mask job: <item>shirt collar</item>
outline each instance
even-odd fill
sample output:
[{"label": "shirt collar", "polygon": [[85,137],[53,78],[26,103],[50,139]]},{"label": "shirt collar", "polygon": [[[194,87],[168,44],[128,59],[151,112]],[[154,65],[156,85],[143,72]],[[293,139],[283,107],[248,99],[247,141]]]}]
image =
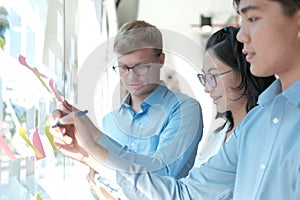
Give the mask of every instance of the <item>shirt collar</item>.
[{"label": "shirt collar", "polygon": [[[168,89],[164,81],[160,81],[160,83],[158,87],[145,99],[141,105],[145,105],[145,104],[149,105],[160,104],[163,102],[164,97],[166,94],[168,90]],[[120,109],[124,107],[129,107],[130,99],[131,99],[131,95],[129,92],[125,97],[121,105]]]},{"label": "shirt collar", "polygon": [[263,105],[273,100],[276,96],[281,95],[282,95],[289,101],[294,104],[299,106],[300,104],[300,99],[298,94],[300,90],[300,79],[298,80],[284,91],[282,93],[282,87],[280,79],[277,79],[260,95],[258,100],[258,104]]},{"label": "shirt collar", "polygon": [[163,81],[160,81],[160,83],[158,87],[146,98],[142,104],[145,103],[150,104],[148,105],[160,104],[162,103],[165,96],[168,90],[167,86],[166,85]]},{"label": "shirt collar", "polygon": [[284,91],[283,91],[282,95],[292,103],[298,106],[300,106],[300,100],[299,96],[300,86],[300,79],[298,79],[295,83],[290,86]]}]

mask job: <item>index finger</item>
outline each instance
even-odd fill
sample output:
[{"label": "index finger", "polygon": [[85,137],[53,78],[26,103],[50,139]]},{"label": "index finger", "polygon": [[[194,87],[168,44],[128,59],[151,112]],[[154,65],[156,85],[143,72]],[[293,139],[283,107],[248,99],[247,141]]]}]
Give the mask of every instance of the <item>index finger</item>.
[{"label": "index finger", "polygon": [[63,102],[58,105],[58,109],[61,110],[66,113],[69,113],[73,111],[77,111],[78,109],[72,105],[66,100],[63,101]]},{"label": "index finger", "polygon": [[60,118],[65,115],[61,110],[57,109],[55,109],[54,111],[53,109],[52,116],[54,119],[59,118]]}]

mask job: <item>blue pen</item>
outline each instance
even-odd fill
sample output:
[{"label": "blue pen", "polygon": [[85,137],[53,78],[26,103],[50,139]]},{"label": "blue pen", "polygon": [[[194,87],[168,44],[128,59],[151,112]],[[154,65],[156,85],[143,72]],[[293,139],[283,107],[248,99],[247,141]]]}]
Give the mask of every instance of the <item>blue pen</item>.
[{"label": "blue pen", "polygon": [[[88,113],[88,110],[83,110],[85,111],[79,111],[75,114],[80,117],[81,116],[86,115],[84,114]],[[54,128],[55,128],[63,125],[65,125],[60,122],[58,120],[56,124],[51,127]]]}]

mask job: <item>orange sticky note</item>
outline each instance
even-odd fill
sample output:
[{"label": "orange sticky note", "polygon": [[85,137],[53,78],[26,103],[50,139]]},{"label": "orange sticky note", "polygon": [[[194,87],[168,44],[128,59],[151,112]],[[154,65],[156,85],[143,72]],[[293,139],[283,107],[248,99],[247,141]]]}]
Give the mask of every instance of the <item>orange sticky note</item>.
[{"label": "orange sticky note", "polygon": [[40,156],[36,155],[36,159],[38,160],[46,157],[42,143],[38,132],[38,128],[36,128],[34,133],[33,134],[33,144],[38,150],[42,155],[43,156]]},{"label": "orange sticky note", "polygon": [[2,149],[7,156],[12,160],[16,160],[16,158],[14,154],[10,148],[9,147],[9,146],[0,133],[0,149]]}]

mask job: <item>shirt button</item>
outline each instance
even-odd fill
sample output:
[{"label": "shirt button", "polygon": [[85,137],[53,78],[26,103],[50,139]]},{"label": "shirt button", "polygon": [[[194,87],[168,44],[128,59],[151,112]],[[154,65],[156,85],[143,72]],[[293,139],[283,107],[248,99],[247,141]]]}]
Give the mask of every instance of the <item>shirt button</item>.
[{"label": "shirt button", "polygon": [[274,124],[276,124],[280,121],[279,120],[278,118],[274,118],[273,121]]},{"label": "shirt button", "polygon": [[261,164],[260,167],[263,171],[266,167],[266,164]]}]

